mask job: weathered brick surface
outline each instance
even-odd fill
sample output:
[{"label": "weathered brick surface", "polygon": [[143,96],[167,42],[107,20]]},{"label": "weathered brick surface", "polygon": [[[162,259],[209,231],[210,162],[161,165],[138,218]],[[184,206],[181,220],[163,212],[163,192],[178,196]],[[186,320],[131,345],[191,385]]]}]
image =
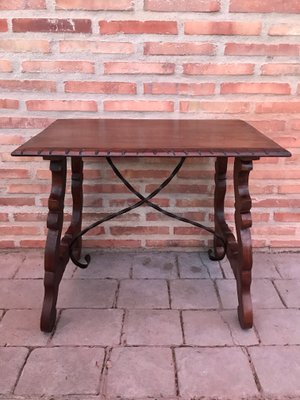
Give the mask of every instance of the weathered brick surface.
[{"label": "weathered brick surface", "polygon": [[[10,152],[57,118],[188,118],[199,119],[230,118],[246,120],[283,146],[292,150],[293,156],[290,160],[264,158],[255,163],[250,181],[253,198],[253,246],[263,248],[299,248],[300,220],[298,209],[300,186],[299,157],[300,85],[296,78],[300,76],[299,13],[299,0],[242,0],[0,0],[0,91],[0,147],[0,204],[0,248],[43,247],[45,239],[45,218],[49,188],[46,161],[39,165],[32,158],[11,158]],[[190,250],[209,247],[211,236],[203,231],[169,219],[142,207],[134,212],[134,226],[127,220],[116,219],[91,232],[85,243],[92,248],[153,248],[162,249],[186,248]],[[186,212],[206,224],[212,224],[213,160],[186,162],[184,169],[157,200],[177,213]],[[85,204],[91,217],[97,207],[103,207],[103,212],[117,211],[134,199],[115,179],[101,160],[86,162],[85,189]],[[158,186],[173,164],[168,160],[130,160],[121,162],[121,167],[141,191]],[[229,223],[233,224],[233,189],[230,182],[227,199]],[[27,215],[23,221],[17,219],[20,214]],[[66,203],[70,205],[69,192]]]}]

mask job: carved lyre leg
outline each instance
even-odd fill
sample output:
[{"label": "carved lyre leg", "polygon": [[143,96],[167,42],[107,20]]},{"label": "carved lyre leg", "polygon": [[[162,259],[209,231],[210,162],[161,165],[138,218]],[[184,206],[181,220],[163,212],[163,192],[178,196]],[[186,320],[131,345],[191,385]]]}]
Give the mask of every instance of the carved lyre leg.
[{"label": "carved lyre leg", "polygon": [[[215,233],[225,239],[225,235],[223,232],[225,222],[224,211],[224,203],[226,191],[226,185],[227,163],[227,157],[217,157],[215,164],[215,182],[214,205],[214,215],[215,229]],[[224,244],[219,238],[215,236],[214,241],[213,249],[209,249],[209,258],[215,261],[223,258],[224,252]]]},{"label": "carved lyre leg", "polygon": [[[71,187],[73,203],[71,223],[64,236],[62,243],[64,248],[63,252],[65,257],[69,258],[69,245],[72,239],[81,231],[82,223],[83,192],[82,183],[83,185],[83,163],[81,157],[72,157],[71,160],[72,175],[71,176]],[[76,242],[75,242],[73,251],[76,258],[80,258],[82,246],[82,239],[80,236]]]},{"label": "carved lyre leg", "polygon": [[41,320],[41,330],[48,332],[52,331],[56,318],[56,306],[59,284],[61,280],[66,264],[61,255],[61,236],[64,214],[63,215],[64,205],[64,201],[66,182],[66,158],[50,159],[50,169],[52,173],[52,186],[48,204],[49,211],[47,221],[48,234],[47,237],[45,251],[45,258],[44,262],[45,268],[44,284],[45,292]]},{"label": "carved lyre leg", "polygon": [[248,186],[249,174],[252,169],[252,160],[246,159],[236,158],[234,166],[234,179],[235,201],[235,219],[238,247],[238,258],[236,268],[236,275],[238,295],[238,315],[241,327],[244,328],[251,328],[253,324],[253,318],[252,303],[250,291],[251,281],[252,257],[252,251],[251,234],[250,229],[252,225],[251,212],[251,199]]}]

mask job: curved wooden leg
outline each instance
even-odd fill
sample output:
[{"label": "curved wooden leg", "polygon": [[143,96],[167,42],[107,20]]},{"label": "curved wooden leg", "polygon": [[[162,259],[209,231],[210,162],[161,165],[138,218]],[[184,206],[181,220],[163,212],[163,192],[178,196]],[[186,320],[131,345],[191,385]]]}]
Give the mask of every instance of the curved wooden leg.
[{"label": "curved wooden leg", "polygon": [[235,221],[238,246],[238,258],[237,262],[236,273],[238,296],[238,316],[241,327],[245,329],[253,327],[253,316],[252,303],[250,289],[251,284],[252,254],[252,246],[250,229],[252,225],[251,212],[251,199],[248,186],[249,174],[253,167],[252,160],[246,159],[236,158],[234,166],[234,179],[235,201]]},{"label": "curved wooden leg", "polygon": [[[72,215],[71,223],[65,234],[62,242],[64,247],[64,253],[68,260],[69,258],[69,245],[73,238],[81,231],[82,223],[83,192],[83,163],[81,157],[72,157],[71,160],[72,175],[71,176],[71,189],[73,202]],[[74,253],[75,257],[79,259],[81,254],[82,244],[82,238],[80,237],[74,245]]]},{"label": "curved wooden leg", "polygon": [[[226,184],[227,164],[228,162],[227,157],[217,157],[215,164],[215,181],[214,204],[214,216],[215,230],[216,234],[225,238],[225,236],[222,231],[222,227],[224,228],[225,221],[224,210],[224,203],[226,191]],[[213,249],[210,249],[208,253],[210,259],[216,261],[222,259],[224,255],[224,245],[220,239],[215,236],[214,241]]]},{"label": "curved wooden leg", "polygon": [[65,268],[66,263],[61,254],[61,236],[63,221],[64,200],[66,183],[66,158],[60,158],[58,159],[50,159],[50,169],[52,173],[52,186],[48,204],[49,211],[48,214],[47,223],[48,233],[46,243],[44,264],[45,268],[44,285],[45,291],[41,319],[41,330],[47,332],[51,332],[54,326],[56,319],[56,305],[59,285]]}]

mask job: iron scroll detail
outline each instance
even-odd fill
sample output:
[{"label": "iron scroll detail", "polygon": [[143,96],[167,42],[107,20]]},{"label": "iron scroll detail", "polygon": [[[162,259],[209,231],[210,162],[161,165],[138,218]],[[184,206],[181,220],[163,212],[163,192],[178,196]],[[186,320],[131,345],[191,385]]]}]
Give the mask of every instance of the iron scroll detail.
[{"label": "iron scroll detail", "polygon": [[120,211],[110,214],[86,227],[77,234],[75,236],[70,243],[69,248],[69,255],[74,264],[79,267],[84,269],[88,267],[91,259],[89,254],[84,256],[85,262],[82,262],[75,257],[74,252],[74,247],[76,243],[84,234],[103,223],[126,213],[135,209],[145,204],[167,216],[194,226],[204,230],[214,235],[214,237],[220,240],[223,245],[223,253],[216,259],[220,260],[224,258],[226,254],[227,243],[223,236],[217,234],[214,230],[199,223],[166,210],[154,203],[149,201],[164,189],[169,184],[179,171],[184,163],[186,157],[182,157],[169,176],[152,192],[146,197],[137,191],[127,180],[121,173],[115,165],[110,156],[105,158],[115,174],[134,195],[141,200],[132,205],[120,210]]}]

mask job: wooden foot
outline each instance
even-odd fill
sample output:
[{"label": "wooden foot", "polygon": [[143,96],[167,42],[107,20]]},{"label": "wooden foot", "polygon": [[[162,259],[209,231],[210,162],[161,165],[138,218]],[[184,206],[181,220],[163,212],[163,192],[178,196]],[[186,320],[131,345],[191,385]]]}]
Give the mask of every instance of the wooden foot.
[{"label": "wooden foot", "polygon": [[252,225],[251,211],[251,199],[248,186],[249,174],[253,167],[252,160],[246,159],[236,158],[234,166],[234,179],[235,201],[235,221],[237,237],[238,250],[238,254],[236,266],[236,275],[238,295],[238,316],[241,327],[245,329],[251,328],[253,324],[253,316],[252,303],[250,289],[251,285],[252,255],[252,245],[250,229]]},{"label": "wooden foot", "polygon": [[48,211],[47,225],[48,231],[46,243],[44,264],[45,270],[44,284],[45,292],[40,325],[42,331],[51,332],[55,324],[56,318],[56,307],[59,285],[65,268],[66,262],[62,256],[61,243],[61,234],[63,223],[63,217],[64,201],[66,182],[66,158],[61,158],[57,159],[50,159],[50,169],[52,173],[52,187],[48,203],[49,213]]}]

